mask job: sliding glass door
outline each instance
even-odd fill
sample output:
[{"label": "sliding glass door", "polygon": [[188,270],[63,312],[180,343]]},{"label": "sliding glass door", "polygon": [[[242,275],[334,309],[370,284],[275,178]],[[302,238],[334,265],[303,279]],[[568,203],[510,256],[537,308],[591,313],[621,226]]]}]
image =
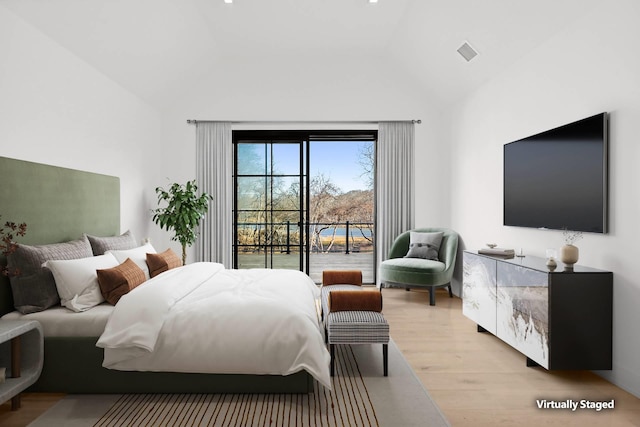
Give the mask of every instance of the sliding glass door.
[{"label": "sliding glass door", "polygon": [[374,176],[374,160],[376,131],[234,131],[235,172],[234,229],[234,267],[239,268],[288,268],[304,271],[317,282],[321,282],[321,272],[325,269],[362,269],[365,282],[374,283],[375,278]]}]

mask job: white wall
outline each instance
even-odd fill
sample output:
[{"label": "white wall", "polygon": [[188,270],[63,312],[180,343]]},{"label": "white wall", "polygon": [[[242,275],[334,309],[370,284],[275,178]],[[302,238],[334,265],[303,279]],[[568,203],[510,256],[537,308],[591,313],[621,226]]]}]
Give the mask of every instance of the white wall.
[{"label": "white wall", "polygon": [[150,199],[155,204],[148,170],[158,163],[159,144],[161,144],[160,117],[156,111],[7,10],[0,5],[0,155],[25,160],[99,173],[121,177],[121,231],[129,229],[140,239],[147,237],[152,224],[149,218]]},{"label": "white wall", "polygon": [[[640,239],[640,194],[638,190],[640,149],[640,58],[635,54],[640,36],[640,3],[630,0],[606,3],[528,55],[453,108],[450,115],[452,162],[452,198],[451,202],[452,226],[461,233],[466,248],[477,249],[490,241],[505,247],[523,248],[526,254],[545,256],[545,248],[559,248],[563,243],[562,232],[506,227],[502,226],[502,150],[505,143],[604,111],[610,112],[610,180],[609,233],[605,235],[587,234],[578,243],[580,254],[579,264],[614,271],[614,301],[613,370],[599,373],[616,384],[640,397],[640,336],[637,331],[640,320],[640,266],[637,249]],[[575,295],[577,304],[581,295]]]},{"label": "white wall", "polygon": [[[354,121],[422,119],[422,124],[416,126],[416,159],[425,159],[416,169],[416,180],[419,188],[416,199],[417,226],[448,225],[448,203],[442,203],[446,190],[440,179],[446,172],[447,166],[441,157],[447,153],[439,137],[440,122],[428,99],[403,72],[382,61],[361,58],[354,55],[346,58],[291,57],[231,58],[195,87],[185,90],[184,96],[172,104],[165,114],[167,152],[173,153],[163,168],[170,181],[185,181],[195,177],[195,127],[186,123],[187,119],[245,121]],[[238,124],[243,128],[263,128],[263,124]],[[306,126],[299,123],[286,124],[281,122],[280,128]],[[306,128],[331,126],[324,123],[320,125],[309,124]]]}]

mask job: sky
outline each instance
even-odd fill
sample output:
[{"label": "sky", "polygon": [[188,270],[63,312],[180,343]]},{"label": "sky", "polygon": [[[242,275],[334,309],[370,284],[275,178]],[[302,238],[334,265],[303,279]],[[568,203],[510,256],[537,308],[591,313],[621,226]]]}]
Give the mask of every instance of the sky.
[{"label": "sky", "polygon": [[310,166],[312,177],[322,172],[327,177],[344,192],[358,189],[361,190],[367,189],[367,178],[359,176],[365,171],[359,163],[359,147],[365,144],[372,144],[372,142],[356,142],[352,141],[344,142],[312,142],[310,158],[311,161]]},{"label": "sky", "polygon": [[[365,145],[374,144],[370,141],[312,141],[310,148],[310,166],[311,178],[320,174],[324,175],[343,192],[348,192],[352,190],[366,190],[369,180],[362,176],[364,170],[360,163],[361,156],[360,152]],[[267,172],[265,168],[270,161],[270,153],[273,149],[274,172],[278,174],[291,175],[298,175],[300,166],[300,146],[296,143],[279,143],[272,146],[261,144],[243,144],[243,149],[238,159],[240,163],[238,167],[241,174],[252,173],[262,174]]]}]

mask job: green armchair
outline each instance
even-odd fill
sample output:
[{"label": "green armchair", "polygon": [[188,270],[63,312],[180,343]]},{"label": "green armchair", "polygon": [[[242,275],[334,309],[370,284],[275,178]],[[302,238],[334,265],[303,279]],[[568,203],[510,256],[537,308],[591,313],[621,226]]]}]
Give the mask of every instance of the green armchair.
[{"label": "green armchair", "polygon": [[[387,259],[380,264],[379,272],[382,286],[386,284],[404,286],[408,289],[416,287],[429,287],[430,305],[435,306],[435,288],[447,286],[449,291],[449,296],[452,297],[451,284],[458,247],[458,235],[455,231],[444,228],[420,228],[407,231],[399,235],[392,244]],[[410,231],[419,232],[444,232],[438,255],[439,261],[417,258],[404,258],[409,249]]]}]

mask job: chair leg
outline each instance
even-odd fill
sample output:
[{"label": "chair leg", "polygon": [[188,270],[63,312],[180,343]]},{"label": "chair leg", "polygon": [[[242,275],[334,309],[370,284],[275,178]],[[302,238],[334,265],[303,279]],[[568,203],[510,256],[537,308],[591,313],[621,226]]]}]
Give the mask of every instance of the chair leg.
[{"label": "chair leg", "polygon": [[334,375],[334,371],[335,351],[335,344],[330,344],[330,353],[331,357],[330,370],[330,376],[333,377]]},{"label": "chair leg", "polygon": [[449,282],[448,286],[449,296],[451,298],[453,298],[452,287],[451,289],[451,285]]},{"label": "chair leg", "polygon": [[435,306],[436,305],[435,300],[435,287],[431,286],[429,289],[429,293],[430,303],[431,306]]},{"label": "chair leg", "polygon": [[387,375],[388,377],[388,344],[383,344],[383,370],[385,378]]}]

